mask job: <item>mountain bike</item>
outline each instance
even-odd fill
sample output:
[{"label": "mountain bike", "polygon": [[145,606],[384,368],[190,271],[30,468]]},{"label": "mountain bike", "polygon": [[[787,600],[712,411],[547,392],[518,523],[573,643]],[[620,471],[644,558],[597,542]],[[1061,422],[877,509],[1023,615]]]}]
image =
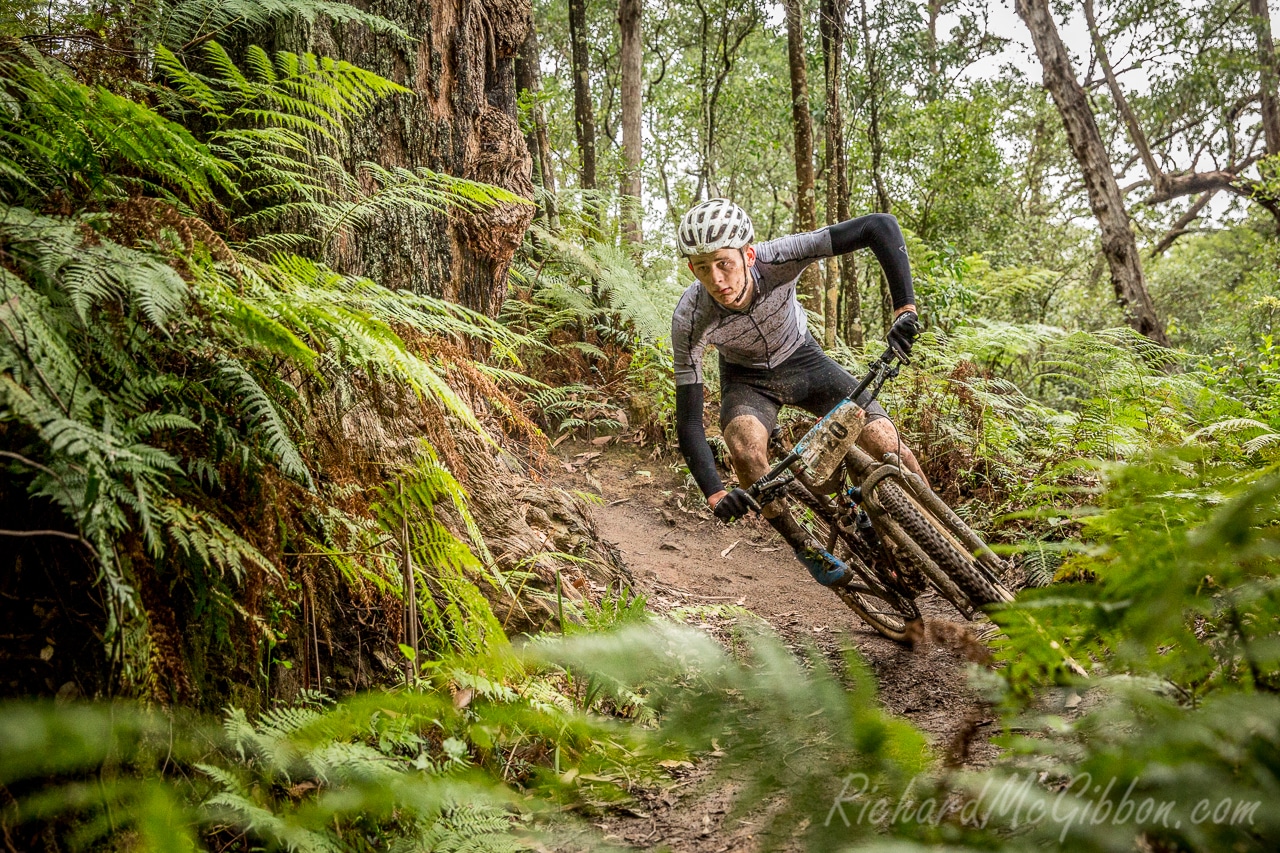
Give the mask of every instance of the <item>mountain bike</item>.
[{"label": "mountain bike", "polygon": [[820,543],[853,571],[857,579],[832,589],[854,612],[885,637],[900,642],[909,641],[920,613],[915,600],[931,586],[967,619],[974,619],[985,605],[1013,601],[1013,595],[1001,579],[1010,569],[916,474],[903,466],[897,453],[889,453],[879,462],[856,444],[867,414],[855,400],[867,389],[874,401],[886,381],[898,376],[900,356],[890,347],[874,361],[853,392],[817,423],[789,450],[781,440],[781,430],[775,430],[769,445],[781,460],[746,491],[762,506],[784,496],[793,497],[813,512],[811,524]]}]

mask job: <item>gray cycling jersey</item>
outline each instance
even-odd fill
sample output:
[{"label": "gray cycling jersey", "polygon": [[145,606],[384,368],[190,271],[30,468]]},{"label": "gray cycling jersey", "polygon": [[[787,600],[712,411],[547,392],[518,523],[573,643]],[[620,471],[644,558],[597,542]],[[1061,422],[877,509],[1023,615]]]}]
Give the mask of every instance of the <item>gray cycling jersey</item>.
[{"label": "gray cycling jersey", "polygon": [[675,379],[677,386],[703,383],[702,360],[706,346],[714,345],[727,362],[743,366],[768,369],[776,368],[804,343],[807,327],[805,312],[796,297],[796,283],[804,269],[812,262],[833,255],[829,228],[817,230],[754,244],[757,261],[751,269],[756,290],[752,304],[744,311],[728,310],[714,300],[701,283],[695,282],[683,294],[673,316],[672,333]]}]

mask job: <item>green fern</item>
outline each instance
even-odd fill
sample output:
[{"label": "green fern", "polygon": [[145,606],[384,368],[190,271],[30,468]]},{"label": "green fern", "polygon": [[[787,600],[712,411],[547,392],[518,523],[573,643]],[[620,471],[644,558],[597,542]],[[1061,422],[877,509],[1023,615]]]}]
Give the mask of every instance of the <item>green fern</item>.
[{"label": "green fern", "polygon": [[290,435],[288,428],[272,400],[253,377],[241,364],[225,358],[217,366],[218,374],[229,391],[240,399],[239,405],[246,417],[258,430],[270,454],[277,462],[284,473],[314,490],[314,482],[308,469]]},{"label": "green fern", "polygon": [[346,3],[327,0],[168,0],[138,5],[133,23],[135,39],[147,47],[155,43],[176,51],[205,43],[214,37],[256,36],[269,26],[282,23],[291,19],[311,24],[322,18],[341,24],[350,23],[406,40],[410,37],[401,26],[384,17],[373,14]]},{"label": "green fern", "polygon": [[[128,680],[143,677],[149,646],[132,572],[139,553],[198,590],[223,623],[242,618],[268,643],[278,636],[260,615],[240,605],[235,588],[242,583],[285,583],[298,566],[279,561],[277,543],[261,543],[223,488],[275,489],[263,472],[272,470],[305,486],[315,512],[344,520],[330,528],[295,532],[354,584],[399,589],[373,518],[349,517],[334,507],[304,453],[313,431],[341,428],[328,420],[378,382],[429,399],[491,440],[445,377],[445,363],[406,344],[402,331],[418,340],[487,341],[494,357],[491,376],[514,377],[528,340],[477,314],[429,297],[393,291],[361,277],[344,276],[296,252],[318,250],[318,240],[399,208],[464,209],[515,199],[501,191],[428,173],[361,172],[386,184],[358,197],[335,163],[311,157],[313,135],[334,132],[401,88],[347,63],[250,47],[239,65],[212,39],[189,47],[201,59],[196,73],[180,51],[156,47],[157,86],[124,90],[153,99],[157,107],[78,83],[64,69],[29,49],[0,59],[0,200],[27,200],[33,207],[3,205],[0,215],[0,408],[9,441],[2,462],[15,487],[63,511],[66,530],[98,563],[109,614],[107,640]],[[433,559],[452,561],[437,618],[440,636],[475,646],[501,635],[491,627],[467,634],[472,614],[489,612],[474,582],[505,584],[456,491],[449,496],[487,572],[478,576],[469,552],[436,524],[420,543],[424,592],[432,584]],[[198,205],[220,224],[242,213],[255,236],[237,248],[194,212]],[[48,217],[35,211],[51,195],[98,212]],[[311,222],[307,235],[279,229],[281,218]],[[282,512],[300,512],[301,497],[286,495]],[[173,118],[201,127],[199,140]],[[270,14],[303,5],[282,2]]]}]

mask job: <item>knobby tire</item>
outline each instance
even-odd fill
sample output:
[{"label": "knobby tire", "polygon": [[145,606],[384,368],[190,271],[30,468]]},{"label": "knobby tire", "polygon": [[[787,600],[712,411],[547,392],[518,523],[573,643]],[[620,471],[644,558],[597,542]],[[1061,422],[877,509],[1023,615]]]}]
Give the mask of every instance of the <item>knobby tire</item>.
[{"label": "knobby tire", "polygon": [[912,539],[962,591],[976,607],[1005,601],[982,566],[956,548],[949,535],[943,533],[938,522],[906,494],[897,483],[885,478],[875,486],[875,498],[885,513],[895,520]]}]

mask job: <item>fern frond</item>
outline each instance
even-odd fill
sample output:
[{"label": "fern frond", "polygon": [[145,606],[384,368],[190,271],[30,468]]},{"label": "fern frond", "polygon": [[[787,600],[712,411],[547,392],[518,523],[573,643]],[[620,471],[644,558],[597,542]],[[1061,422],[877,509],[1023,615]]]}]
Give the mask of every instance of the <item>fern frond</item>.
[{"label": "fern frond", "polygon": [[1206,438],[1213,437],[1223,434],[1235,434],[1259,431],[1271,432],[1271,426],[1250,418],[1234,418],[1217,422],[1201,428],[1192,433],[1186,440],[1189,443]]},{"label": "fern frond", "polygon": [[241,410],[249,421],[257,428],[265,443],[266,448],[286,475],[304,484],[309,489],[314,490],[315,486],[310,473],[290,435],[283,418],[270,397],[252,375],[237,361],[224,358],[219,360],[217,367],[219,375],[227,389],[238,396]]},{"label": "fern frond", "polygon": [[140,30],[135,37],[147,43],[157,43],[178,52],[190,44],[202,44],[217,35],[242,36],[259,34],[273,24],[290,19],[295,19],[311,24],[323,17],[338,23],[352,23],[408,41],[408,33],[399,25],[384,17],[367,12],[346,3],[323,0],[166,0],[144,7],[149,14],[142,20]]}]

